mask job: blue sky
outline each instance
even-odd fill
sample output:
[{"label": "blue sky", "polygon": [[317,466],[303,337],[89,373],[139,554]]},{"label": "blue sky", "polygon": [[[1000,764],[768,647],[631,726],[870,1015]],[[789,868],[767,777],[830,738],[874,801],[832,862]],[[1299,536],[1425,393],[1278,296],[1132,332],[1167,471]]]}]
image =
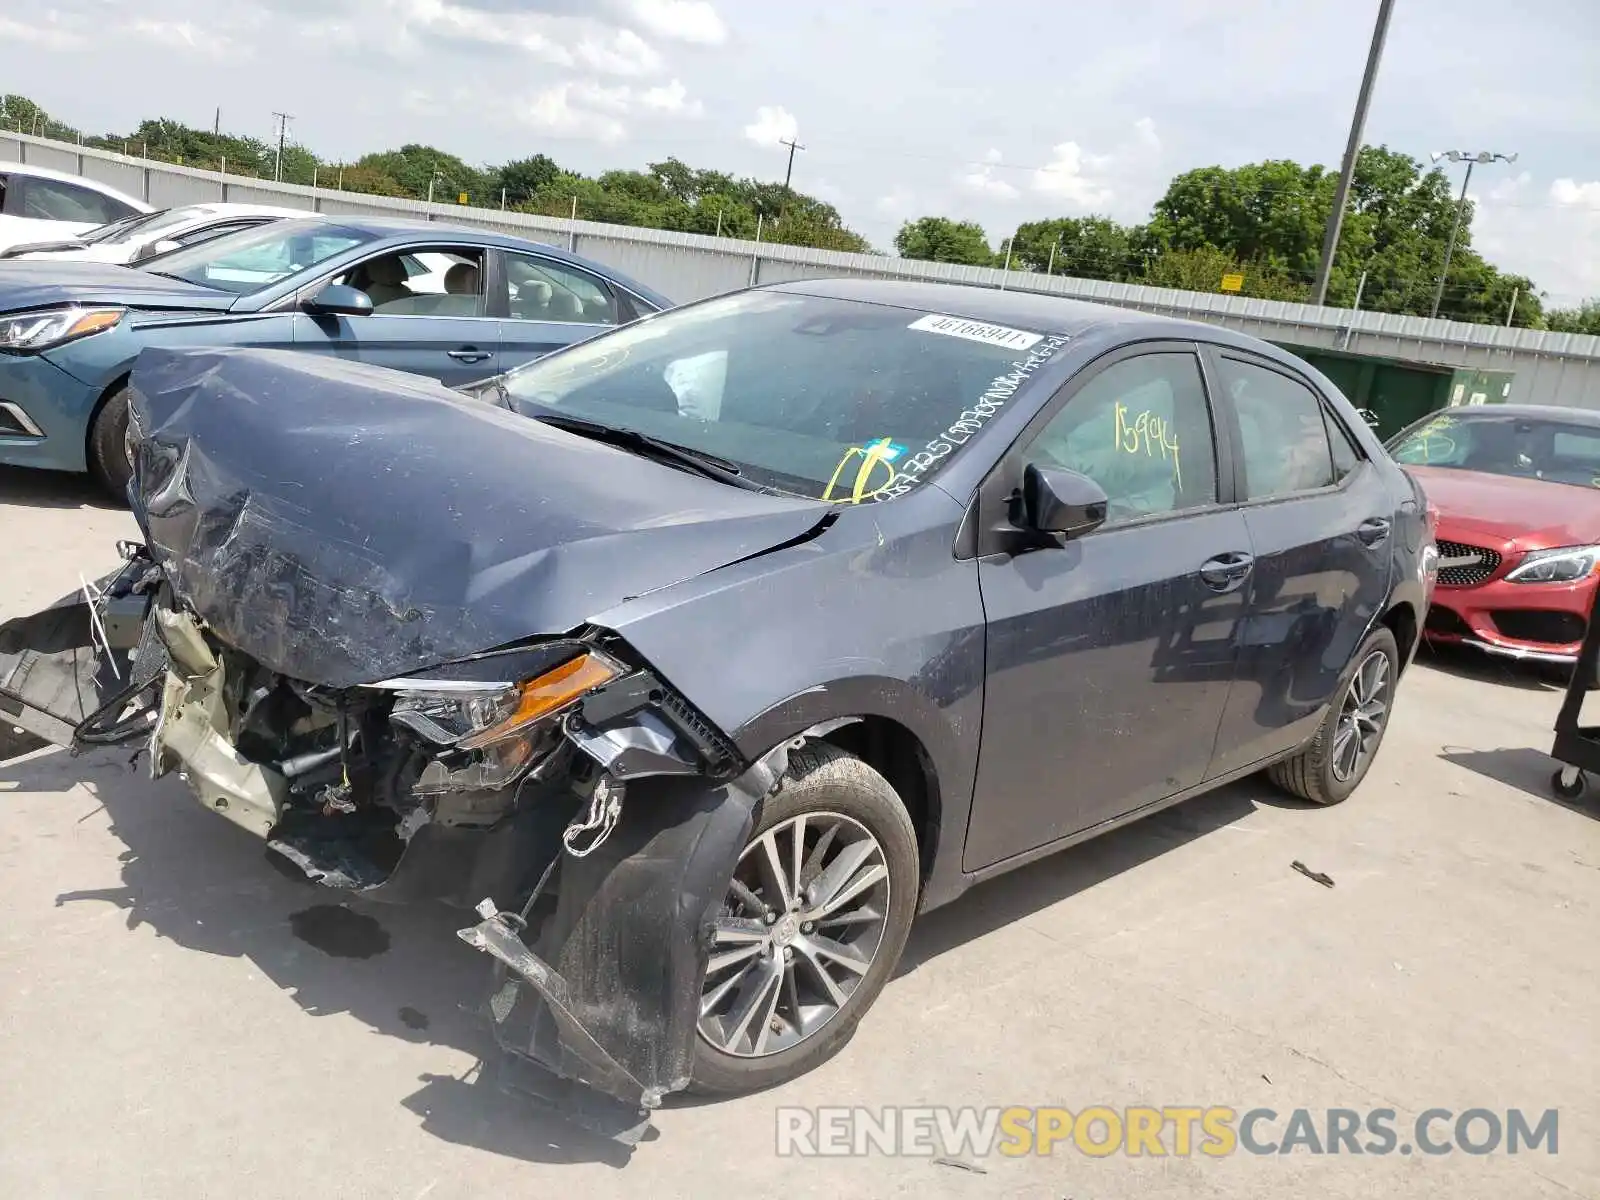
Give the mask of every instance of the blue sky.
[{"label": "blue sky", "polygon": [[[293,135],[325,156],[347,156],[404,141],[428,141],[479,163],[544,152],[580,170],[631,167],[671,154],[697,165],[782,179],[781,137],[799,135],[795,184],[836,204],[850,224],[884,247],[903,218],[934,212],[981,221],[996,241],[1022,220],[1095,211],[1141,220],[1172,174],[1200,164],[1232,165],[1272,157],[1335,164],[1342,150],[1377,0],[1121,0],[1116,4],[1030,0],[854,0],[850,5],[714,0],[234,0],[225,5],[187,0],[70,0],[0,16],[0,89],[28,94],[68,121],[94,129],[125,128],[149,114],[208,124],[220,104],[227,128],[268,137],[274,109],[294,113]],[[1600,36],[1594,0],[1398,0],[1367,137],[1416,156],[1448,148],[1518,152],[1517,164],[1479,169],[1475,245],[1503,267],[1532,275],[1558,304],[1600,294]]]}]

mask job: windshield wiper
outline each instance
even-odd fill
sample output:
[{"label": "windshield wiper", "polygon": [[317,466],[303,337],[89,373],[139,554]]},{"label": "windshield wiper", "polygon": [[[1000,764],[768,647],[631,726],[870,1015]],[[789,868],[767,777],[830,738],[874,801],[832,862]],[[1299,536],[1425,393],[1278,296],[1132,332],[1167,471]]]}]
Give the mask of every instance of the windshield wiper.
[{"label": "windshield wiper", "polygon": [[641,453],[685,468],[709,478],[748,490],[766,492],[771,490],[744,477],[739,466],[732,462],[701,450],[676,444],[630,428],[613,426],[569,415],[540,410],[531,414],[536,420],[560,429]]}]

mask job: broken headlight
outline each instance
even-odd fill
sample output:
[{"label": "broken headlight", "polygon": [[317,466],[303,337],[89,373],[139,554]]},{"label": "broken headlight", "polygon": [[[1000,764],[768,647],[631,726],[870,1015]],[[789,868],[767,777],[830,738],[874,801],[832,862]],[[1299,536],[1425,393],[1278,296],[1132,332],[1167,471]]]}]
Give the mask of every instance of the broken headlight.
[{"label": "broken headlight", "polygon": [[525,771],[555,732],[548,719],[600,686],[624,674],[623,666],[599,651],[586,650],[566,661],[522,682],[442,678],[435,674],[389,680],[371,686],[396,693],[390,721],[438,748],[438,754],[425,768],[413,790],[423,794],[467,790],[491,790],[509,786]]}]

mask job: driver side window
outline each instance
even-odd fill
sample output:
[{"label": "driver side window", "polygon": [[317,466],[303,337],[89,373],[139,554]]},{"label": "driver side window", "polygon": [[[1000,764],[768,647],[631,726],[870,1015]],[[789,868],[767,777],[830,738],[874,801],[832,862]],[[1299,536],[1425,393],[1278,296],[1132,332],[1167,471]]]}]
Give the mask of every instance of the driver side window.
[{"label": "driver side window", "polygon": [[1207,401],[1197,357],[1184,351],[1144,354],[1117,362],[1097,374],[1077,392],[1037,435],[1025,454],[1026,462],[1069,469],[1095,480],[1110,500],[1108,524],[1213,505],[1217,498],[1215,446]]}]

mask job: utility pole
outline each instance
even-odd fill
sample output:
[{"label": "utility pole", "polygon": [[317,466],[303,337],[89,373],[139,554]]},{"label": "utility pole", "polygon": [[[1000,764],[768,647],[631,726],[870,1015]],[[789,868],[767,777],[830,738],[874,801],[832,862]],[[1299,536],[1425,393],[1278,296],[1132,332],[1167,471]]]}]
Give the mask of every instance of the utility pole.
[{"label": "utility pole", "polygon": [[218,106],[215,111],[214,124],[214,135],[220,135],[220,106]]},{"label": "utility pole", "polygon": [[1464,215],[1468,189],[1474,166],[1480,163],[1491,163],[1497,160],[1514,163],[1517,157],[1515,153],[1508,155],[1495,152],[1466,152],[1454,150],[1434,153],[1429,157],[1436,163],[1443,159],[1454,163],[1466,161],[1467,168],[1458,200],[1456,214],[1447,243],[1438,283],[1429,316],[1437,317],[1453,252]]},{"label": "utility pole", "polygon": [[1340,235],[1342,221],[1357,160],[1362,143],[1367,112],[1386,37],[1394,0],[1380,0],[1378,14],[1353,117],[1341,172],[1326,230],[1320,265],[1316,279],[1312,302],[1320,306],[1325,302],[1332,266]]},{"label": "utility pole", "polygon": [[803,150],[807,147],[792,139],[780,140],[778,144],[789,147],[788,163],[784,185],[786,190],[790,189],[795,154],[797,150]]},{"label": "utility pole", "polygon": [[291,114],[276,112],[271,114],[279,120],[279,135],[278,135],[274,177],[275,181],[281,181],[282,158],[286,137],[287,123],[294,118]]}]

